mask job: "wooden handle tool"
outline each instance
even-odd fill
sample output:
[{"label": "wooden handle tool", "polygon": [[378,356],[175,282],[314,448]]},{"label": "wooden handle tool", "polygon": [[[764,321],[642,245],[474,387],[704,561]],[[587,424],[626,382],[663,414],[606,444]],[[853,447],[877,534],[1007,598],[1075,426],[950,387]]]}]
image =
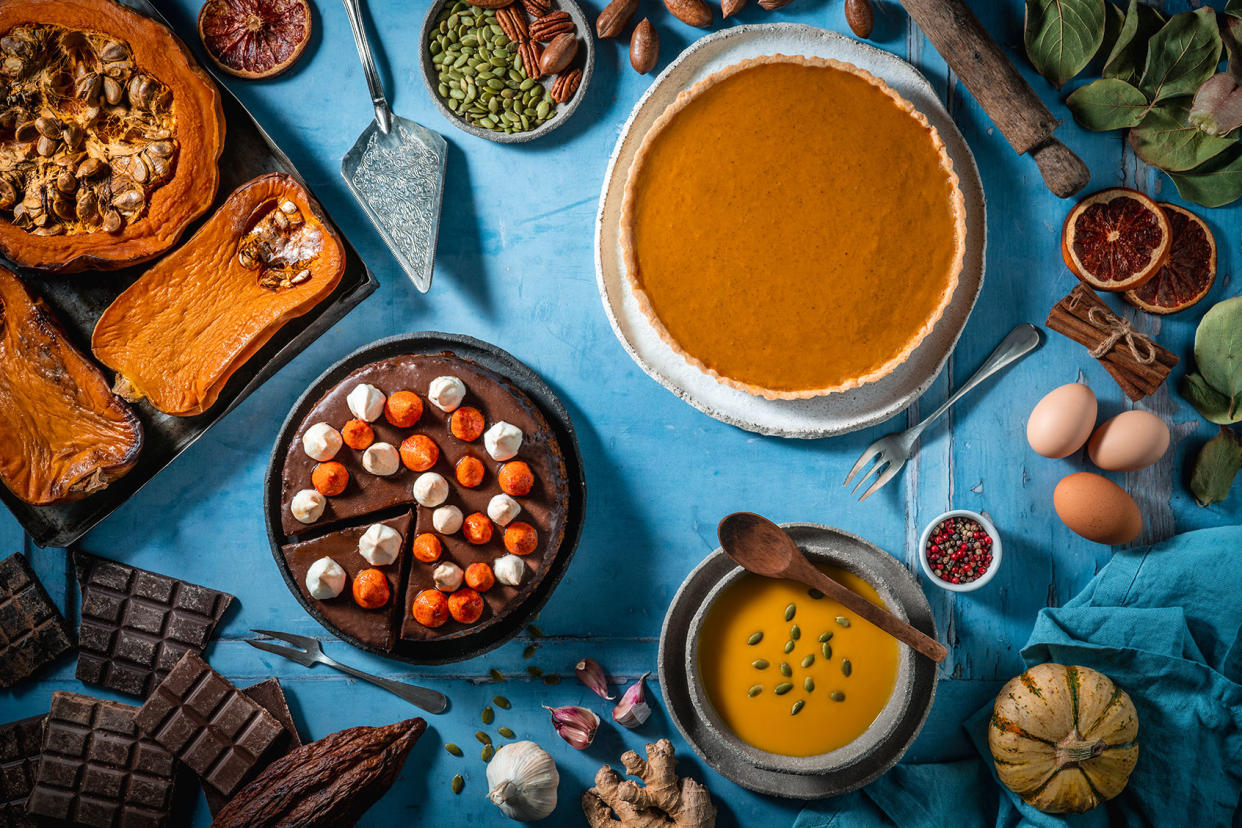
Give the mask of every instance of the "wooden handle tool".
[{"label": "wooden handle tool", "polygon": [[1032,155],[1048,188],[1059,197],[1069,197],[1086,186],[1091,175],[1083,161],[1053,135],[1059,122],[1039,98],[963,0],[901,0],[906,10],[1018,153]]}]

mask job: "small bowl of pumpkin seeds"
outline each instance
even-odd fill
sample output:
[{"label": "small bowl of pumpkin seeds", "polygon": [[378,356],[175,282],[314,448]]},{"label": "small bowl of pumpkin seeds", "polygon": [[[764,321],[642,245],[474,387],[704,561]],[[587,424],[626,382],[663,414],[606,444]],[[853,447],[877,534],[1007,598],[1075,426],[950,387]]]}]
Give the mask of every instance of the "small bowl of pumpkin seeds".
[{"label": "small bowl of pumpkin seeds", "polygon": [[494,8],[505,0],[474,0],[484,5],[474,5],[468,0],[436,0],[422,23],[420,57],[424,79],[434,104],[449,121],[469,134],[501,143],[527,142],[553,131],[573,114],[586,92],[594,67],[593,29],[575,0],[516,0]]}]

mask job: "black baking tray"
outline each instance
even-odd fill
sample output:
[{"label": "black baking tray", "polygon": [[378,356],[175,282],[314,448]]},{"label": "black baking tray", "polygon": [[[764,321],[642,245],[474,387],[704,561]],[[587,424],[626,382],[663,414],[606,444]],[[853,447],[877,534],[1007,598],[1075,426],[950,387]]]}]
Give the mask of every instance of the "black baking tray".
[{"label": "black baking tray", "polygon": [[[210,410],[195,417],[175,417],[161,413],[143,401],[133,406],[144,428],[144,445],[135,468],[101,492],[72,503],[35,507],[16,498],[7,488],[0,484],[0,498],[38,546],[67,546],[115,510],[246,397],[378,288],[378,283],[339,228],[327,217],[345,247],[345,269],[340,283],[332,294],[309,312],[285,324],[264,348],[251,357],[231,378]],[[0,257],[5,266],[17,273],[33,294],[44,299],[57,315],[69,338],[84,354],[90,356],[90,339],[96,321],[114,299],[154,262],[114,271],[58,275],[17,268]],[[238,186],[266,172],[285,172],[306,185],[293,164],[225,85],[213,74],[221,95],[226,127],[226,139],[220,159],[220,186],[212,207],[181,236],[185,242]],[[147,0],[124,0],[124,4],[167,25],[167,19]]]},{"label": "black baking tray", "polygon": [[[272,451],[264,486],[264,507],[266,526],[274,560],[290,591],[312,617],[336,637],[360,649],[413,664],[440,664],[470,659],[491,650],[516,636],[539,612],[563,576],[576,550],[585,518],[586,485],[582,459],[572,421],[564,405],[538,374],[503,349],[469,336],[436,332],[418,332],[379,340],[352,353],[325,371],[294,404],[281,428]],[[441,353],[447,351],[475,362],[503,376],[525,393],[543,414],[555,436],[564,458],[569,494],[564,538],[541,582],[522,603],[498,621],[472,633],[431,641],[398,641],[391,651],[368,645],[347,634],[325,619],[316,606],[305,598],[291,574],[280,548],[296,539],[284,535],[281,518],[282,465],[299,426],[314,405],[338,382],[355,370],[373,362],[400,355]]]}]

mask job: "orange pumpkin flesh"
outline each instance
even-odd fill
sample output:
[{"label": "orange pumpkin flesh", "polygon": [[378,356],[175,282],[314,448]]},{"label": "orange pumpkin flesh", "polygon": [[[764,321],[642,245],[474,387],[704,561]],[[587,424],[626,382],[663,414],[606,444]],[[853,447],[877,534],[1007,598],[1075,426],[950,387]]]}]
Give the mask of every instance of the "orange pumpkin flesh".
[{"label": "orange pumpkin flesh", "polygon": [[[182,42],[165,25],[110,0],[0,0],[0,37],[20,26],[39,25],[108,36],[128,46],[135,70],[158,80],[171,94],[171,129],[176,148],[171,177],[149,195],[144,212],[113,233],[96,226],[85,232],[39,235],[0,218],[0,251],[17,264],[51,271],[74,272],[90,269],[116,269],[152,259],[175,244],[189,224],[203,214],[213,202],[219,183],[218,160],[224,144],[224,118],[219,92]],[[67,121],[76,118],[81,107],[71,100],[62,109]],[[12,130],[5,130],[0,143],[13,139]]]},{"label": "orange pumpkin flesh", "polygon": [[[238,188],[219,209],[186,243],[152,267],[112,303],[96,324],[91,345],[97,359],[117,372],[117,387],[126,398],[147,398],[159,411],[178,416],[192,416],[208,411],[233,373],[269,341],[286,322],[303,314],[324,300],[337,287],[345,267],[344,247],[307,191],[289,175],[274,173],[259,177]],[[256,233],[272,226],[277,213],[295,218],[284,259],[275,259],[268,265],[259,264],[247,251],[255,251]],[[297,211],[282,211],[282,204]]]},{"label": "orange pumpkin flesh", "polygon": [[32,298],[12,272],[0,267],[0,423],[0,478],[17,497],[30,504],[45,505],[78,499],[99,490],[129,471],[137,460],[143,442],[142,427],[131,409],[112,394],[102,373],[69,342],[52,314]]}]

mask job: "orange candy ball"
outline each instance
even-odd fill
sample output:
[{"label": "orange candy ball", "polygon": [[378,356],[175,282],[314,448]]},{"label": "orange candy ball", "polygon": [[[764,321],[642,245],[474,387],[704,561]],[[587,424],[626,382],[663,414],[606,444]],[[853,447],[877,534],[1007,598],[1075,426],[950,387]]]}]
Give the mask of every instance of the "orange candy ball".
[{"label": "orange candy ball", "polygon": [[315,489],[321,494],[328,497],[339,495],[345,490],[349,479],[349,474],[344,465],[337,461],[327,461],[317,465],[312,472],[312,483]]},{"label": "orange candy ball", "polygon": [[494,573],[490,565],[484,562],[476,562],[467,567],[464,574],[464,579],[467,586],[479,592],[487,592],[495,583]]},{"label": "orange candy ball", "polygon": [[386,605],[390,597],[390,589],[387,579],[379,569],[369,568],[359,572],[353,580],[352,591],[355,602],[364,609],[377,609]]},{"label": "orange candy ball", "polygon": [[464,536],[471,544],[478,545],[484,544],[491,540],[493,532],[493,526],[489,517],[485,514],[477,512],[466,517],[463,524],[462,531]]},{"label": "orange candy ball", "polygon": [[504,545],[509,552],[516,555],[523,556],[531,554],[537,546],[538,538],[535,528],[524,522],[518,521],[510,524],[506,529],[504,535]]},{"label": "orange candy ball", "polygon": [[421,399],[416,393],[409,391],[398,391],[387,397],[384,409],[384,417],[391,424],[398,427],[406,428],[411,427],[417,423],[423,414],[423,403]]},{"label": "orange candy ball", "polygon": [[429,589],[420,592],[415,598],[412,608],[412,614],[416,621],[424,626],[431,628],[438,628],[448,621],[450,613],[449,600],[439,590]]},{"label": "orange candy ball", "polygon": [[374,432],[371,426],[366,421],[359,419],[350,419],[341,430],[342,440],[349,447],[356,450],[366,450],[374,441]]},{"label": "orange candy ball", "polygon": [[417,535],[412,546],[413,556],[419,561],[426,563],[432,563],[438,560],[443,553],[443,546],[441,540],[433,533],[428,532]]},{"label": "orange candy ball", "polygon": [[485,466],[478,458],[471,456],[465,456],[459,460],[456,466],[456,477],[459,483],[468,488],[474,488],[481,484],[485,473]]},{"label": "orange candy ball", "polygon": [[468,406],[462,406],[455,410],[450,417],[450,429],[452,434],[459,439],[468,442],[476,440],[484,432],[484,419],[482,414],[478,409]]},{"label": "orange candy ball", "polygon": [[479,593],[468,587],[464,587],[449,595],[448,600],[448,606],[449,612],[454,619],[463,624],[472,624],[481,617],[484,606],[483,600]]},{"label": "orange candy ball", "polygon": [[405,439],[400,446],[399,451],[403,464],[408,468],[414,471],[420,472],[429,470],[435,465],[439,457],[439,448],[431,438],[421,434],[415,434]]},{"label": "orange candy ball", "polygon": [[498,475],[498,482],[503,492],[512,496],[524,496],[529,494],[534,484],[534,476],[528,464],[523,461],[511,461],[502,466]]}]

